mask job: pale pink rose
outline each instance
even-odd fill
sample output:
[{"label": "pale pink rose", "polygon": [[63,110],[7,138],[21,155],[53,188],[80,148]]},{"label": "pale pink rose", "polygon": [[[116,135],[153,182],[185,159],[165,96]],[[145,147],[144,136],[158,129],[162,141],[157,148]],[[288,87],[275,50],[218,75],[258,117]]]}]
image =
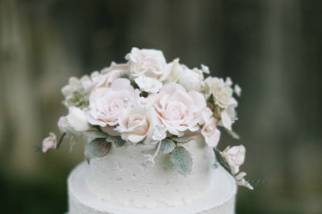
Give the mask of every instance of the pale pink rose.
[{"label": "pale pink rose", "polygon": [[135,105],[137,95],[135,91],[131,85],[129,80],[121,78],[113,81],[111,87],[99,87],[93,90],[89,98],[88,122],[93,125],[98,125],[102,127],[111,126],[115,126],[118,124],[120,116],[129,108]]},{"label": "pale pink rose", "polygon": [[201,133],[204,138],[206,143],[209,147],[213,148],[217,146],[219,142],[221,133],[220,132],[217,127],[217,124],[215,119],[213,118],[211,118],[205,123],[201,130]]},{"label": "pale pink rose", "polygon": [[129,62],[129,66],[130,76],[134,79],[138,77],[143,75],[144,76],[150,77],[159,80],[163,80],[168,73],[169,70],[167,64],[166,60],[162,52],[162,51],[151,49],[144,49],[132,48],[131,52],[126,56],[126,58]]},{"label": "pale pink rose", "polygon": [[49,133],[49,136],[45,138],[42,142],[42,151],[43,153],[47,153],[48,151],[52,149],[56,149],[57,147],[57,138],[55,134],[53,133]]},{"label": "pale pink rose", "polygon": [[179,136],[183,135],[185,131],[197,131],[199,128],[198,124],[202,121],[201,114],[200,114],[205,107],[206,109],[206,103],[204,97],[199,92],[193,91],[187,92],[181,85],[173,83],[169,83],[164,86],[161,90],[159,94],[154,98],[154,102],[153,106],[156,111],[158,116],[162,123],[170,133]]},{"label": "pale pink rose", "polygon": [[237,174],[239,171],[240,166],[244,163],[245,159],[246,150],[244,146],[242,145],[238,145],[240,146],[227,147],[222,153],[223,156],[231,168],[233,174]]},{"label": "pale pink rose", "polygon": [[152,143],[153,141],[152,136],[152,132],[153,128],[157,126],[159,123],[158,119],[154,111],[153,110],[145,109],[147,108],[137,107],[139,108],[134,108],[129,110],[124,114],[120,117],[119,124],[119,125],[115,130],[119,132],[121,135],[122,139],[123,139],[130,142],[135,144],[145,140],[146,143]]},{"label": "pale pink rose", "polygon": [[170,63],[169,62],[170,69],[171,67],[170,73],[167,78],[167,82],[177,82],[181,85],[187,90],[203,91],[202,90],[205,85],[204,80],[203,71],[199,69],[195,68],[191,69],[186,66],[187,65],[180,64],[178,59],[177,59]]}]

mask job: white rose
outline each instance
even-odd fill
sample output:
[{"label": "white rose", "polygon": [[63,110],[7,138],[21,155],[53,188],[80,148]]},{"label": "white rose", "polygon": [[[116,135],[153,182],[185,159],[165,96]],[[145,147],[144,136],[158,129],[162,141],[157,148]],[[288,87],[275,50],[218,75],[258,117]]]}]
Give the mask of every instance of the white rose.
[{"label": "white rose", "polygon": [[168,72],[168,68],[166,60],[162,52],[162,51],[151,49],[144,49],[132,48],[131,52],[126,56],[127,61],[128,59],[129,64],[129,68],[130,76],[134,79],[140,76],[145,76],[153,78],[162,81],[166,76]]},{"label": "white rose", "polygon": [[233,96],[233,90],[231,87],[231,80],[229,79],[228,78],[225,82],[223,79],[211,77],[208,77],[205,81],[206,84],[209,90],[209,95],[212,95],[214,100],[214,104],[224,109],[232,105],[237,107],[237,102]]},{"label": "white rose", "polygon": [[197,131],[199,128],[198,123],[200,123],[202,119],[201,112],[206,106],[205,98],[199,93],[195,91],[187,92],[181,85],[173,83],[169,83],[164,86],[161,90],[159,94],[155,97],[153,106],[156,111],[158,116],[162,123],[170,133],[179,136],[183,135],[183,131]]},{"label": "white rose", "polygon": [[189,91],[191,90],[200,91],[204,88],[204,80],[203,71],[196,68],[191,69],[184,65],[178,63],[178,59],[172,62],[172,64],[171,75],[169,76],[168,81],[175,81],[182,85],[183,87]]},{"label": "white rose", "polygon": [[204,138],[207,145],[212,148],[216,147],[218,145],[221,133],[220,132],[217,128],[216,120],[213,117],[206,122],[201,130],[201,133]]},{"label": "white rose", "polygon": [[244,146],[242,145],[239,146],[227,147],[222,153],[223,156],[229,165],[231,169],[233,174],[237,174],[239,171],[240,166],[244,163],[245,159],[246,150]]},{"label": "white rose", "polygon": [[68,115],[64,118],[66,118],[66,124],[62,124],[65,121],[61,121],[61,126],[61,127],[66,126],[67,126],[71,127],[74,131],[81,132],[88,130],[90,127],[87,121],[87,118],[86,113],[79,108],[75,107],[71,107],[70,106]]},{"label": "white rose", "polygon": [[201,91],[204,87],[204,79],[202,71],[196,68],[191,69],[187,68],[189,67],[183,66],[184,67],[179,74],[179,80],[178,82],[182,85],[188,90],[190,90]]},{"label": "white rose", "polygon": [[47,153],[48,151],[52,149],[56,149],[57,147],[57,138],[55,134],[53,133],[49,133],[49,136],[45,138],[42,142],[42,151],[43,153]]},{"label": "white rose", "polygon": [[100,73],[95,74],[94,72],[91,76],[91,77],[97,88],[98,87],[110,87],[113,81],[125,75],[129,72],[129,68],[128,64],[117,64],[113,62],[112,62],[110,66],[102,69]]},{"label": "white rose", "polygon": [[242,90],[240,86],[236,84],[234,87],[234,91],[238,97],[240,97],[242,92]]},{"label": "white rose", "polygon": [[158,120],[154,111],[152,110],[148,110],[144,108],[138,107],[140,108],[129,109],[126,113],[122,115],[119,122],[119,126],[116,129],[116,131],[120,132],[122,139],[123,139],[130,142],[135,144],[140,142],[146,139],[145,143],[149,143],[153,142],[152,135],[153,128],[159,124]]},{"label": "white rose", "polygon": [[94,89],[90,95],[89,100],[88,120],[90,124],[94,125],[98,125],[102,127],[110,126],[114,126],[118,124],[120,116],[130,107],[133,106],[136,101],[137,94],[136,94],[134,88],[130,85],[130,81],[126,79],[121,78],[113,81],[111,87],[101,87]]},{"label": "white rose", "polygon": [[232,106],[234,105],[230,106],[226,109],[221,112],[221,118],[220,125],[224,127],[229,130],[232,130],[232,126],[234,122],[238,119],[237,116],[236,109],[235,111],[236,106]]}]

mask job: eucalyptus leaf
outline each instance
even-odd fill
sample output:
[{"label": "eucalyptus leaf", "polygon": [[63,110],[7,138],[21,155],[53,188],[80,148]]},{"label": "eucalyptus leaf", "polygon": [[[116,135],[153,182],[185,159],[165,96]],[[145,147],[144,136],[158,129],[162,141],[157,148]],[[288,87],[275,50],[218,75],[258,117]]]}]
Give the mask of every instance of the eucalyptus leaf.
[{"label": "eucalyptus leaf", "polygon": [[111,143],[105,141],[105,139],[97,139],[89,143],[86,143],[85,146],[84,154],[87,160],[89,161],[94,158],[96,158],[103,157],[107,155],[111,148]]},{"label": "eucalyptus leaf", "polygon": [[161,141],[161,150],[164,154],[168,154],[172,152],[175,149],[176,145],[174,141],[170,139],[165,139]]},{"label": "eucalyptus leaf", "polygon": [[170,154],[170,160],[176,170],[181,174],[186,176],[187,175],[191,173],[192,167],[192,159],[190,154],[185,148],[181,146],[177,146]]},{"label": "eucalyptus leaf", "polygon": [[215,154],[216,158],[220,165],[224,168],[232,175],[233,175],[231,169],[229,165],[225,159],[222,155],[220,151],[218,149],[214,148],[213,150]]}]

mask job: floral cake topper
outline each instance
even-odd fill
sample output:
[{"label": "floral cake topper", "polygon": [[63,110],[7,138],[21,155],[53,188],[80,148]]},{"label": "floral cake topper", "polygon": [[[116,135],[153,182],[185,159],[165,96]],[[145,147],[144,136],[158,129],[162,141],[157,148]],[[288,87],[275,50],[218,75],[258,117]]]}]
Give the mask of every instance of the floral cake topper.
[{"label": "floral cake topper", "polygon": [[182,145],[190,141],[192,137],[198,135],[203,137],[206,144],[215,151],[218,162],[234,176],[238,184],[252,189],[252,187],[244,178],[246,174],[239,169],[244,162],[246,149],[243,145],[230,147],[220,152],[217,147],[221,134],[221,130],[225,130],[235,138],[239,136],[233,131],[232,126],[237,119],[236,108],[238,104],[236,97],[240,96],[241,90],[238,85],[234,85],[230,78],[224,79],[210,76],[209,68],[202,64],[200,68],[190,68],[183,64],[177,59],[167,62],[161,50],[132,48],[131,52],[125,56],[127,62],[120,64],[112,62],[110,66],[94,72],[89,76],[85,75],[79,79],[71,77],[68,84],[61,89],[64,96],[64,104],[68,110],[68,114],[59,118],[58,126],[62,134],[58,139],[53,132],[42,141],[42,151],[45,153],[52,149],[57,149],[64,139],[76,138],[85,142],[85,149],[84,153],[87,160],[107,155],[112,145],[121,146],[125,144],[156,144],[156,154],[147,155],[147,159],[153,162],[159,152],[169,155],[170,161],[178,172],[184,175],[189,174],[192,168],[192,159],[189,153]]}]

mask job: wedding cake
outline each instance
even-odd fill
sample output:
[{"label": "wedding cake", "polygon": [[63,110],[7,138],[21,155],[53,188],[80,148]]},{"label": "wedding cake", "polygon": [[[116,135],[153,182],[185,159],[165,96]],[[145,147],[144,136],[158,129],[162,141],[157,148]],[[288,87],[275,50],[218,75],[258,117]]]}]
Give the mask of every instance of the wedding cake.
[{"label": "wedding cake", "polygon": [[246,149],[243,145],[228,147],[221,152],[217,147],[220,137],[221,129],[225,130],[235,138],[239,138],[231,127],[237,119],[236,113],[237,101],[234,95],[240,96],[241,89],[228,78],[224,79],[209,76],[209,68],[203,65],[199,68],[190,69],[176,59],[168,63],[160,50],[134,48],[126,56],[127,62],[122,64],[113,63],[108,67],[78,79],[73,77],[62,90],[64,97],[64,104],[68,109],[69,113],[58,120],[58,127],[62,133],[59,139],[52,133],[42,141],[42,150],[45,154],[51,149],[57,149],[63,141],[83,142],[86,161],[80,164],[73,170],[68,179],[69,214],[228,214],[234,214],[237,185],[253,188],[245,179],[246,173],[240,171],[240,167],[244,162]]}]

